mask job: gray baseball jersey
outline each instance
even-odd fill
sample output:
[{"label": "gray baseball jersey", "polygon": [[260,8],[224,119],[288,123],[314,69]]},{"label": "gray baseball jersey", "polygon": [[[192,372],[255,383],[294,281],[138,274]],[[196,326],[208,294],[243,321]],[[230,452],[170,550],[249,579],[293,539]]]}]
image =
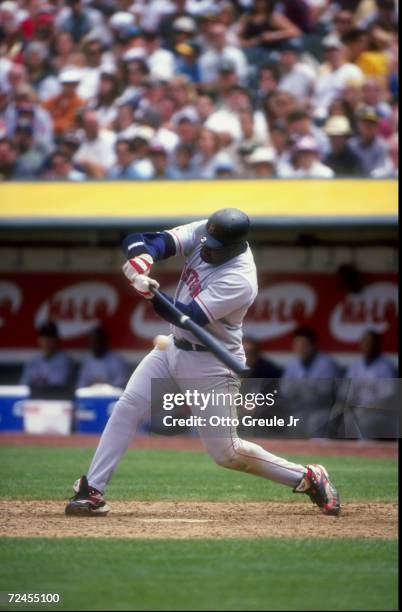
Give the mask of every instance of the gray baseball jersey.
[{"label": "gray baseball jersey", "polygon": [[[205,328],[219,339],[225,347],[233,354],[238,356],[244,360],[244,352],[242,344],[242,323],[247,311],[257,296],[258,289],[256,268],[251,250],[248,245],[246,251],[223,264],[218,266],[212,266],[201,259],[200,252],[202,245],[201,238],[206,232],[206,220],[177,227],[168,231],[175,241],[177,253],[185,256],[186,260],[175,295],[175,300],[188,304],[194,299],[200,307],[210,322]],[[176,338],[183,338],[194,343],[199,342],[190,332],[172,325],[172,331]]]}]

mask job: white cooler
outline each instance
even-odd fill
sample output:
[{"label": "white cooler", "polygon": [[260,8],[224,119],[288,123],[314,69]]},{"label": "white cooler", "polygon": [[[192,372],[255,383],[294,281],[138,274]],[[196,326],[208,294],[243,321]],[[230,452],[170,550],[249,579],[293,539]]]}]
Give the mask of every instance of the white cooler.
[{"label": "white cooler", "polygon": [[74,407],[72,401],[62,400],[44,400],[36,399],[34,400],[25,400],[23,407],[24,425],[25,432],[29,434],[45,434],[68,435],[71,433]]}]

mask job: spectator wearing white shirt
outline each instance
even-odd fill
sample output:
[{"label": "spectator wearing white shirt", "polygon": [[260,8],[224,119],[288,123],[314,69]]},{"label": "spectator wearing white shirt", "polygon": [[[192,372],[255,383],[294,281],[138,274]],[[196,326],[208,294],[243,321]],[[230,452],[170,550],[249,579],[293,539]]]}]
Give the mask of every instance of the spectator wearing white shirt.
[{"label": "spectator wearing white shirt", "polygon": [[[230,88],[222,102],[222,105],[206,119],[204,126],[222,135],[226,145],[230,145],[232,141],[236,142],[241,141],[243,133],[239,113],[245,110],[252,110],[250,95],[246,89],[237,85]],[[268,135],[267,124],[263,113],[258,111],[253,114],[253,133],[255,138],[262,142],[266,142]]]},{"label": "spectator wearing white shirt", "polygon": [[281,74],[279,84],[280,89],[289,92],[301,101],[310,97],[313,91],[315,78],[315,72],[312,66],[302,61],[300,57],[301,53],[301,44],[296,40],[290,40],[283,43],[279,51],[279,65]]},{"label": "spectator wearing white shirt", "polygon": [[97,384],[108,384],[115,387],[124,388],[128,377],[128,369],[127,365],[121,357],[109,349],[106,331],[103,327],[98,327],[91,333],[89,341],[90,345],[91,355],[85,359],[80,369],[78,377],[77,386],[79,388],[91,386]]},{"label": "spectator wearing white shirt", "polygon": [[215,82],[218,78],[218,69],[219,63],[223,60],[230,60],[234,65],[237,76],[241,84],[247,84],[248,68],[246,57],[241,49],[227,44],[226,39],[226,34],[227,30],[226,26],[220,23],[213,23],[209,28],[207,46],[206,50],[201,55],[199,59],[199,64],[201,76],[201,81],[207,85]]},{"label": "spectator wearing white shirt", "polygon": [[312,136],[304,136],[293,147],[290,161],[287,163],[285,162],[279,166],[278,171],[279,178],[306,178],[325,179],[334,178],[334,171],[319,161],[319,150],[316,142]]},{"label": "spectator wearing white shirt", "polygon": [[336,35],[332,34],[323,39],[322,45],[325,51],[326,62],[320,66],[316,80],[314,96],[313,102],[317,110],[325,115],[330,103],[335,99],[348,83],[353,82],[361,83],[363,80],[363,74],[360,68],[354,64],[346,61],[345,48],[343,44]]},{"label": "spectator wearing white shirt", "polygon": [[81,71],[81,80],[76,93],[82,98],[86,100],[93,98],[97,93],[100,81],[102,70],[106,68],[110,70],[114,69],[114,63],[112,59],[108,60],[107,56],[104,52],[103,44],[100,39],[93,37],[89,37],[82,42],[82,47],[85,57],[85,65]]},{"label": "spectator wearing white shirt", "polygon": [[171,79],[174,75],[175,57],[171,50],[161,48],[161,40],[156,31],[148,31],[144,33],[145,48],[147,55],[147,63],[149,67],[151,77],[156,78],[160,78],[167,81]]},{"label": "spectator wearing white shirt", "polygon": [[115,150],[116,134],[109,130],[100,127],[99,121],[96,112],[92,110],[84,110],[82,114],[82,125],[84,133],[84,137],[80,146],[74,156],[74,163],[78,164],[89,176],[99,178],[105,176],[107,170],[113,166],[116,160]]}]

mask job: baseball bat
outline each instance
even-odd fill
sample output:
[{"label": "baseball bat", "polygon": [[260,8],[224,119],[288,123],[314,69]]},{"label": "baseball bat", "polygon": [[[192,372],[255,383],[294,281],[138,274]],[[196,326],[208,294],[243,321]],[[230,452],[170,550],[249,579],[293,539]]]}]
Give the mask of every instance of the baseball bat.
[{"label": "baseball bat", "polygon": [[153,289],[153,294],[166,308],[172,314],[176,317],[181,326],[189,331],[223,363],[241,377],[247,374],[250,369],[245,366],[216,340],[211,334],[196,323],[188,316],[183,314],[176,306],[159,291]]}]

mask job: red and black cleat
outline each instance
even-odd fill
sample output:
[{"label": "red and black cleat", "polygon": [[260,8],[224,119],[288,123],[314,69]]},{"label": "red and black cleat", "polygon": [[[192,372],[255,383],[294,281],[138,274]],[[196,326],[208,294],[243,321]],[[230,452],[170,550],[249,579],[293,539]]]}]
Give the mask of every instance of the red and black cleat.
[{"label": "red and black cleat", "polygon": [[336,516],[340,514],[340,500],[339,495],[336,489],[330,481],[327,471],[323,466],[316,464],[306,465],[307,472],[293,492],[307,494],[310,498],[321,510],[324,514]]},{"label": "red and black cleat", "polygon": [[106,503],[101,492],[89,485],[86,476],[83,476],[75,482],[74,487],[76,493],[69,501],[65,508],[65,513],[68,515],[81,516],[104,516],[109,512],[110,508]]}]

